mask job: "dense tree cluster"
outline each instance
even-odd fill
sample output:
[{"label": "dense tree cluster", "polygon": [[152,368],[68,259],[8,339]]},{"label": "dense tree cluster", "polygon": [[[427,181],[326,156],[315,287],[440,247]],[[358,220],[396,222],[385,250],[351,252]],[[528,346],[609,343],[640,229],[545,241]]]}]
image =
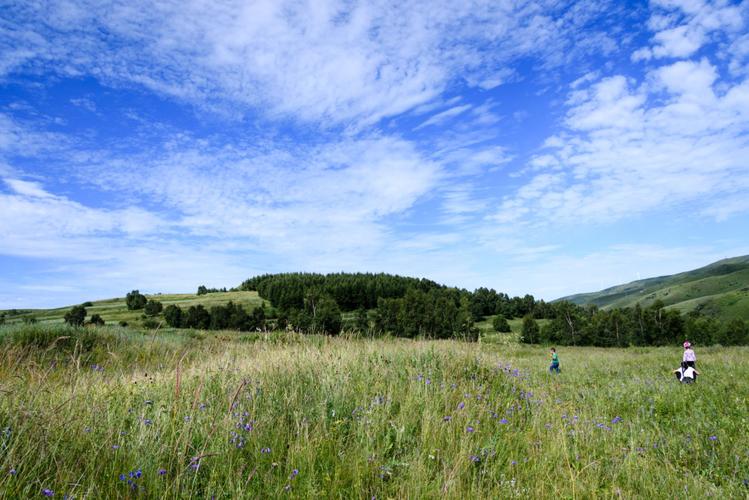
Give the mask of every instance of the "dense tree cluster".
[{"label": "dense tree cluster", "polygon": [[220,289],[216,288],[208,288],[204,285],[200,285],[197,290],[197,295],[204,295],[210,293],[224,293],[228,291],[225,287]]},{"label": "dense tree cluster", "polygon": [[209,330],[221,330],[226,329],[244,331],[252,331],[265,328],[266,314],[263,307],[255,307],[249,315],[243,307],[230,301],[224,306],[213,306],[207,309],[202,305],[191,306],[185,310],[175,305],[168,305],[163,311],[164,319],[169,326],[176,328],[189,328]]},{"label": "dense tree cluster", "polygon": [[283,274],[268,274],[254,277],[243,282],[238,288],[242,290],[257,291],[261,297],[270,300],[273,306],[281,310],[304,309],[307,293],[313,290],[316,295],[327,295],[335,301],[342,311],[353,311],[360,308],[371,309],[377,307],[379,298],[402,298],[410,288],[424,291],[446,288],[433,281],[387,274],[357,273],[337,273],[324,275],[311,273],[285,273]]},{"label": "dense tree cluster", "polygon": [[665,309],[663,302],[657,302],[645,309],[637,305],[632,308],[601,310],[594,306],[583,307],[564,301],[551,304],[552,309],[549,321],[539,329],[537,323],[535,328],[530,324],[536,322],[529,316],[523,322],[522,341],[529,343],[550,343],[562,345],[590,345],[606,347],[615,347],[655,345],[670,345],[681,342],[685,339],[703,345],[718,343],[725,345],[749,344],[749,326],[745,321],[738,319],[727,321],[721,321],[694,313],[683,315],[678,311]]},{"label": "dense tree cluster", "polygon": [[433,289],[426,291],[413,288],[408,290],[403,298],[380,298],[375,313],[374,327],[376,331],[389,333],[396,336],[411,338],[419,337],[440,339],[455,338],[478,340],[478,330],[474,325],[473,317],[470,310],[470,300],[465,294],[455,289]]},{"label": "dense tree cluster", "polygon": [[506,294],[497,292],[493,289],[488,289],[483,287],[475,290],[470,296],[470,308],[474,319],[478,321],[484,317],[492,315],[501,315],[507,318],[516,318],[523,317],[528,314],[532,314],[536,318],[547,318],[551,313],[550,305],[541,300],[537,301],[532,295],[526,295],[523,297],[510,297]]}]

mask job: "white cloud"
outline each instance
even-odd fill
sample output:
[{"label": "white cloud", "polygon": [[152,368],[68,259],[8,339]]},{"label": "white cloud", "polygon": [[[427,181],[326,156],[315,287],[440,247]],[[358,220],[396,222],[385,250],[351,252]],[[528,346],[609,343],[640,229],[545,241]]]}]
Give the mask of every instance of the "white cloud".
[{"label": "white cloud", "polygon": [[446,121],[463,113],[472,108],[472,105],[460,105],[448,109],[435,114],[413,129],[418,130],[424,128],[424,127],[440,125]]},{"label": "white cloud", "polygon": [[662,14],[653,14],[648,25],[656,32],[653,38],[655,44],[649,48],[640,48],[631,55],[634,62],[652,58],[684,58],[692,56],[717,34],[733,39],[745,26],[743,6],[735,5],[720,1],[712,2],[700,0],[688,1],[657,0],[651,2],[651,6],[661,10]]},{"label": "white cloud", "polygon": [[547,67],[560,64],[581,53],[612,50],[615,45],[603,32],[594,31],[591,21],[607,12],[605,2],[584,2],[563,6],[555,2],[498,4],[490,0],[392,3],[386,0],[359,3],[331,0],[300,2],[268,0],[253,2],[187,0],[183,2],[87,1],[70,2],[31,1],[9,6],[9,16],[17,24],[0,34],[0,44],[9,48],[0,59],[0,67],[5,74],[22,69],[54,70],[69,75],[89,74],[116,85],[135,83],[164,94],[209,106],[225,103],[262,111],[270,116],[287,116],[324,125],[349,122],[359,127],[408,110],[436,98],[456,80],[484,89],[497,86],[512,73],[511,61],[520,57],[536,57]]},{"label": "white cloud", "polygon": [[536,224],[562,220],[568,222],[607,222],[654,210],[663,211],[683,203],[698,203],[703,214],[735,214],[743,205],[735,203],[730,211],[707,208],[721,203],[723,197],[747,195],[749,179],[749,82],[725,86],[726,92],[716,93],[718,74],[710,63],[704,59],[698,62],[681,61],[654,69],[646,78],[649,83],[637,86],[622,77],[605,78],[576,93],[566,119],[567,132],[549,143],[547,152],[537,157],[533,165],[542,171],[512,196],[506,198],[495,220],[504,222],[524,221]]}]

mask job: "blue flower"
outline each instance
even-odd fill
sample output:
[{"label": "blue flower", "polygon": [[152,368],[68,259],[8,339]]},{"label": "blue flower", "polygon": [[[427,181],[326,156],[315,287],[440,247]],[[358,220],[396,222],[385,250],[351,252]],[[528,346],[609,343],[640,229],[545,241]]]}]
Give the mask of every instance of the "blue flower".
[{"label": "blue flower", "polygon": [[501,424],[508,424],[509,422],[506,418],[502,418],[499,422]]},{"label": "blue flower", "polygon": [[54,496],[54,491],[50,489],[46,489],[46,488],[42,490],[42,494],[45,496],[50,497]]},{"label": "blue flower", "polygon": [[474,432],[474,428],[471,426],[467,426],[466,431],[470,433]]},{"label": "blue flower", "polygon": [[709,437],[709,440],[714,441],[716,441],[718,439],[717,436],[713,435]]},{"label": "blue flower", "polygon": [[161,468],[158,470],[158,474],[161,476],[162,476],[166,475],[167,471],[165,470],[167,469]]},{"label": "blue flower", "polygon": [[293,469],[291,474],[290,477],[291,478],[293,479],[295,477],[299,474],[299,470],[297,469]]},{"label": "blue flower", "polygon": [[465,403],[463,402],[461,402],[459,403],[457,408],[460,410],[461,410],[465,407]]},{"label": "blue flower", "polygon": [[618,416],[616,416],[611,422],[612,424],[616,424],[622,421],[622,418]]}]

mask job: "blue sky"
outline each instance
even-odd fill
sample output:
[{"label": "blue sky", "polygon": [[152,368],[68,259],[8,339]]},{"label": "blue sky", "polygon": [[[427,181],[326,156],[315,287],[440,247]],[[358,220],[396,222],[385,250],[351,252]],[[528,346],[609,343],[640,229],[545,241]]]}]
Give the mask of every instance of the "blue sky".
[{"label": "blue sky", "polygon": [[138,1],[0,1],[0,308],[60,306],[91,299],[119,296],[134,288],[147,292],[193,291],[200,284],[228,288],[257,273],[292,271],[380,271],[425,277],[471,289],[483,285],[513,294],[531,293],[546,299],[692,268],[749,251],[749,2],[665,0],[647,2],[591,1],[313,1]]}]

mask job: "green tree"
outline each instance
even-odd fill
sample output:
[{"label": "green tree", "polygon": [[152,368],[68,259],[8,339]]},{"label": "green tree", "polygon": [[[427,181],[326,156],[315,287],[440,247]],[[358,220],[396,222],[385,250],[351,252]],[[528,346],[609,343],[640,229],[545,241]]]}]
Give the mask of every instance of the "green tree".
[{"label": "green tree", "polygon": [[161,302],[151,299],[145,304],[144,309],[144,314],[147,316],[152,317],[157,315],[161,313],[163,309],[163,306]]},{"label": "green tree", "polygon": [[86,315],[86,308],[80,305],[72,307],[64,316],[64,322],[73,326],[79,326],[83,325]]},{"label": "green tree", "polygon": [[208,293],[208,290],[206,286],[202,285],[198,286],[197,295],[203,295]]},{"label": "green tree", "polygon": [[167,306],[164,310],[164,318],[168,326],[175,328],[180,328],[182,325],[182,309],[175,305],[172,304]]},{"label": "green tree", "polygon": [[492,324],[495,331],[504,333],[511,332],[511,328],[506,318],[502,315],[498,313],[493,320]]},{"label": "green tree", "polygon": [[184,326],[187,328],[202,329],[206,330],[210,328],[210,324],[211,318],[210,314],[201,304],[194,306],[190,306],[187,310],[184,320]]},{"label": "green tree", "polygon": [[367,310],[363,307],[359,307],[361,308],[357,309],[354,318],[354,328],[361,333],[365,333],[369,332],[370,326]]},{"label": "green tree", "polygon": [[749,326],[743,319],[735,318],[723,324],[719,331],[718,335],[716,339],[721,345],[743,345],[749,343]]},{"label": "green tree", "polygon": [[522,328],[522,339],[524,343],[534,344],[539,342],[540,331],[539,326],[536,320],[530,315],[526,315],[523,319]]},{"label": "green tree", "polygon": [[126,295],[126,303],[128,310],[134,310],[143,309],[147,303],[147,298],[143,295],[137,290],[134,290]]}]

